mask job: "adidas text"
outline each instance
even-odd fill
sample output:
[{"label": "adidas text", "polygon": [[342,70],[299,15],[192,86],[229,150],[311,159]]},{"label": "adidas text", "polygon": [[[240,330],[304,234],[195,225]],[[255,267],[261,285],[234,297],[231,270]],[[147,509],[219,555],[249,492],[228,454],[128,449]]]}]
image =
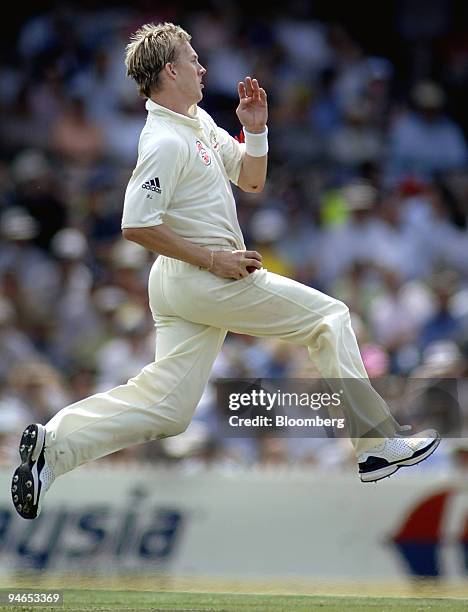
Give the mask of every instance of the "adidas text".
[{"label": "adidas text", "polygon": [[161,193],[159,178],[155,178],[145,182],[142,186],[143,189],[147,189],[157,193]]}]

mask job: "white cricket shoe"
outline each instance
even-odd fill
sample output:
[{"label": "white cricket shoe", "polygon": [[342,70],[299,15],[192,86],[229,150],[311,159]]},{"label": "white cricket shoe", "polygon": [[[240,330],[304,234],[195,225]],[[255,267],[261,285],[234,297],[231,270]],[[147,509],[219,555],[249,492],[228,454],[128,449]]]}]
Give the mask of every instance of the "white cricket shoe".
[{"label": "white cricket shoe", "polygon": [[416,465],[431,455],[437,448],[441,440],[438,432],[432,429],[428,429],[409,437],[395,437],[382,440],[382,443],[372,448],[358,456],[359,471],[360,477],[362,482],[373,482],[387,477],[394,473],[401,467]]},{"label": "white cricket shoe", "polygon": [[12,481],[11,491],[13,503],[18,514],[25,519],[34,519],[40,514],[43,497],[55,479],[55,475],[46,460],[44,451],[45,447],[45,437],[46,431],[44,426],[40,424],[32,424],[25,429],[22,435],[19,448],[21,464],[15,471]]}]

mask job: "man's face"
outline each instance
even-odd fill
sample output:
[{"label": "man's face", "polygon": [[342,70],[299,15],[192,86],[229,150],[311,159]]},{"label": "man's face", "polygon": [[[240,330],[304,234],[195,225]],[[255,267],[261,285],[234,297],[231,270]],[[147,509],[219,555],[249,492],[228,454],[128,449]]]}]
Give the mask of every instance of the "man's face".
[{"label": "man's face", "polygon": [[206,69],[198,62],[198,56],[192,47],[188,42],[180,43],[178,56],[173,65],[176,72],[176,83],[180,92],[185,95],[189,104],[194,104],[200,101],[203,96],[202,91],[203,87],[202,80],[203,75],[206,73]]}]

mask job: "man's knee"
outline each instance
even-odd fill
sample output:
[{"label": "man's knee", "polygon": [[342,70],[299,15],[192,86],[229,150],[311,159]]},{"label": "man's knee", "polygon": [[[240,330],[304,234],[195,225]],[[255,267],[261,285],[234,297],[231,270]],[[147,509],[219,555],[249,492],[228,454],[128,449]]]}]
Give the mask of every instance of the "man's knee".
[{"label": "man's knee", "polygon": [[338,316],[344,319],[349,319],[350,315],[350,312],[348,306],[344,303],[339,300],[334,300],[333,307],[337,315]]},{"label": "man's knee", "polygon": [[341,319],[345,320],[349,318],[350,314],[348,306],[345,303],[330,296],[326,296],[326,298],[320,311],[324,321]]},{"label": "man's knee", "polygon": [[349,317],[349,309],[345,303],[329,295],[321,293],[319,299],[317,296],[317,292],[307,288],[303,296],[303,303],[307,305],[311,314],[315,317],[320,313],[324,318],[329,316],[342,317],[344,318]]},{"label": "man's knee", "polygon": [[330,298],[331,300],[329,307],[321,322],[320,326],[321,330],[333,330],[343,326],[348,326],[350,323],[350,312],[348,307],[341,301]]}]

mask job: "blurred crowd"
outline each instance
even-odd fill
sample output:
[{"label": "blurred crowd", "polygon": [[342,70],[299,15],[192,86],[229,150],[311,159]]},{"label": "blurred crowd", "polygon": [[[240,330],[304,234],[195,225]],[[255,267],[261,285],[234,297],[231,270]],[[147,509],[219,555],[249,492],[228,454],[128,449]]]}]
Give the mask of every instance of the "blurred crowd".
[{"label": "blurred crowd", "polygon": [[[349,306],[367,370],[371,379],[394,380],[392,409],[401,421],[424,426],[429,411],[443,433],[453,437],[445,461],[466,465],[467,376],[468,356],[468,120],[456,110],[463,106],[460,93],[468,82],[468,44],[450,32],[450,4],[431,2],[447,19],[430,13],[414,15],[402,7],[398,27],[409,62],[402,78],[397,60],[373,54],[341,23],[317,20],[303,2],[292,3],[291,10],[248,19],[232,2],[189,10],[141,2],[131,6],[79,8],[67,3],[24,20],[0,70],[0,466],[16,461],[17,434],[27,422],[46,422],[61,408],[88,395],[126,382],[154,357],[155,331],[148,306],[146,282],[155,255],[121,238],[120,223],[124,191],[135,162],[139,133],[145,121],[144,103],[125,74],[123,54],[130,33],[144,22],[170,20],[182,24],[193,36],[192,42],[207,70],[204,106],[233,136],[241,130],[235,115],[238,80],[249,74],[257,77],[269,96],[270,167],[267,187],[260,196],[234,191],[247,246],[262,252],[264,266],[343,300]],[[179,462],[190,469],[208,465],[226,466],[312,464],[341,467],[352,464],[351,446],[347,440],[279,438],[226,439],[219,435],[215,379],[230,377],[301,378],[319,376],[304,350],[282,343],[229,335],[215,365],[212,378],[190,428],[181,436],[121,451],[110,459]],[[430,31],[446,26],[437,36],[442,40],[443,79],[431,69]],[[456,401],[446,403],[430,391],[433,379],[457,379]],[[407,401],[407,379],[427,380],[415,403]]]}]

